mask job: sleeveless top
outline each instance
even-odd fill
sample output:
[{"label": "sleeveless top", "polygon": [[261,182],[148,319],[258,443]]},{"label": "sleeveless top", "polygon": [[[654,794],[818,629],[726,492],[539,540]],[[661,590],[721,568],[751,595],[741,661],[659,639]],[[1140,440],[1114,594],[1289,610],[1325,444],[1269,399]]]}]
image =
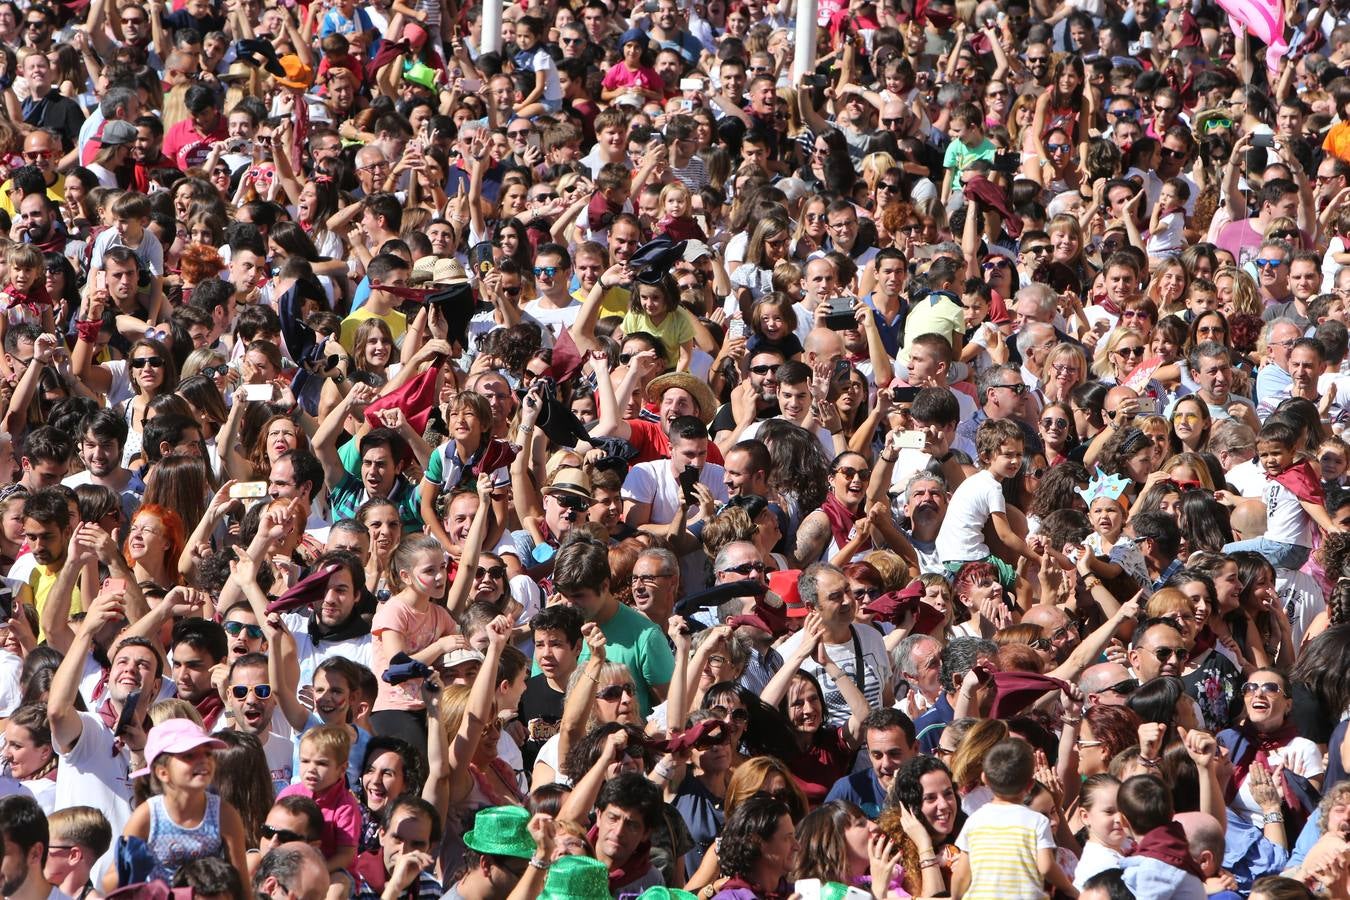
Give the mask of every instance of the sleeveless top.
[{"label": "sleeveless top", "polygon": [[220,830],[220,800],[219,795],[208,793],[206,810],[201,823],[194,828],[183,827],[172,820],[165,808],[163,796],[150,797],[150,825],[147,844],[158,860],[158,864],[151,878],[171,881],[178,868],[189,861],[206,856],[221,856],[225,852]]}]

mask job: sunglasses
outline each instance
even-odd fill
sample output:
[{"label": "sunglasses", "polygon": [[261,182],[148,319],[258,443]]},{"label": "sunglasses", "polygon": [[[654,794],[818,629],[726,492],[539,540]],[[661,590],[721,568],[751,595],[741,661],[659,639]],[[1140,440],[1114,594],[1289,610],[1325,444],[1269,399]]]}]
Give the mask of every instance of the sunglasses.
[{"label": "sunglasses", "polygon": [[1244,696],[1250,696],[1258,693],[1265,696],[1280,696],[1284,694],[1284,689],[1279,683],[1271,682],[1252,683],[1248,682],[1242,686],[1241,691]]},{"label": "sunglasses", "polygon": [[1067,428],[1069,424],[1068,420],[1060,417],[1046,417],[1041,420],[1041,426],[1048,429],[1057,428]]},{"label": "sunglasses", "polygon": [[1027,385],[1020,383],[1018,384],[1000,384],[993,386],[997,388],[1004,388],[1012,391],[1015,395],[1020,396],[1024,394],[1027,390]]},{"label": "sunglasses", "polygon": [[555,266],[537,266],[533,268],[533,273],[535,277],[546,276],[544,277],[552,278],[556,276],[559,267]]},{"label": "sunglasses", "polygon": [[226,363],[214,366],[208,366],[201,369],[201,373],[209,377],[223,377],[228,373],[229,367]]},{"label": "sunglasses", "polygon": [[748,723],[749,715],[747,709],[739,708],[729,711],[725,706],[714,706],[707,709],[711,714],[716,717],[723,720],[730,719],[733,723],[742,724]]},{"label": "sunglasses", "polygon": [[278,829],[264,822],[260,827],[259,832],[262,837],[280,843],[290,843],[294,842],[307,843],[307,838],[293,831],[285,829]]},{"label": "sunglasses", "polygon": [[575,511],[583,511],[589,509],[591,503],[583,498],[564,495],[556,495],[555,498],[560,506],[565,509]]},{"label": "sunglasses", "polygon": [[1173,159],[1181,159],[1186,155],[1186,151],[1182,150],[1178,150],[1171,148],[1163,147],[1161,150],[1162,154],[1167,157]]},{"label": "sunglasses", "polygon": [[501,287],[502,292],[509,296],[519,296],[522,290],[521,286],[517,285],[515,286]]},{"label": "sunglasses", "polygon": [[1174,656],[1178,663],[1184,663],[1189,656],[1189,651],[1183,647],[1157,647],[1150,650],[1155,656],[1160,664],[1166,665]]},{"label": "sunglasses", "polygon": [[1045,652],[1050,650],[1052,645],[1049,639],[1042,637],[1028,642],[1028,645],[1034,650]]},{"label": "sunglasses", "polygon": [[1036,245],[1025,248],[1025,252],[1035,255],[1049,254],[1052,250],[1051,245]]},{"label": "sunglasses", "polygon": [[1071,149],[1072,145],[1065,143],[1048,143],[1047,148],[1050,153],[1068,152]]},{"label": "sunglasses", "polygon": [[881,588],[866,587],[859,587],[849,591],[850,595],[856,600],[875,600],[883,594]]},{"label": "sunglasses", "polygon": [[846,480],[851,481],[855,478],[859,478],[866,480],[870,477],[872,470],[869,468],[858,469],[845,466],[840,466],[836,468],[835,472],[844,476]]},{"label": "sunglasses", "polygon": [[480,578],[486,576],[495,579],[500,579],[505,577],[507,570],[504,565],[496,565],[498,566],[484,567],[480,566],[476,568],[475,577]]},{"label": "sunglasses", "polygon": [[251,687],[246,685],[236,685],[231,687],[231,694],[237,700],[245,700],[251,692],[258,700],[266,700],[271,696],[272,692],[271,684],[262,683]]},{"label": "sunglasses", "polygon": [[887,182],[883,181],[878,184],[878,189],[883,189],[891,193],[898,193],[902,191],[902,185],[897,182]]},{"label": "sunglasses", "polygon": [[982,269],[989,271],[1000,270],[1006,268],[1009,264],[1008,260],[1001,258],[996,259],[987,260],[982,263]]},{"label": "sunglasses", "polygon": [[1299,232],[1291,230],[1282,230],[1271,233],[1271,237],[1277,239],[1291,240],[1299,237],[1300,236]]},{"label": "sunglasses", "polygon": [[715,735],[706,735],[699,738],[695,743],[695,749],[704,750],[723,745],[728,742],[729,737],[725,732]]},{"label": "sunglasses", "polygon": [[1212,131],[1219,130],[1228,129],[1232,127],[1233,123],[1231,119],[1224,117],[1209,119],[1205,124],[1203,129],[1206,134]]},{"label": "sunglasses", "polygon": [[881,121],[884,128],[892,128],[899,127],[905,124],[905,120],[902,118],[896,117],[898,118],[883,118]]},{"label": "sunglasses", "polygon": [[1108,111],[1108,115],[1120,119],[1133,120],[1138,117],[1138,110],[1132,108],[1116,109]]},{"label": "sunglasses", "polygon": [[1271,268],[1279,268],[1286,261],[1282,259],[1257,258],[1252,261],[1260,269]]},{"label": "sunglasses", "polygon": [[224,631],[231,637],[237,637],[241,634],[246,634],[248,639],[253,640],[260,640],[263,636],[263,631],[260,625],[254,624],[249,624],[231,621],[223,624]]},{"label": "sunglasses", "polygon": [[1118,348],[1114,351],[1118,354],[1123,356],[1142,357],[1145,348],[1141,347],[1125,348]]},{"label": "sunglasses", "polygon": [[129,361],[129,366],[133,369],[140,369],[149,366],[155,368],[163,368],[165,364],[164,358],[157,356],[135,358]]},{"label": "sunglasses", "polygon": [[748,576],[753,572],[763,573],[767,571],[767,565],[761,561],[750,561],[739,565],[726,567],[720,571],[725,572],[733,573],[744,576]]},{"label": "sunglasses", "polygon": [[630,683],[610,685],[598,691],[596,697],[601,700],[608,702],[618,702],[625,693],[631,697],[635,697],[635,686]]},{"label": "sunglasses", "polygon": [[1134,679],[1125,679],[1106,688],[1104,692],[1113,692],[1123,695],[1127,695],[1135,691],[1139,687],[1139,682]]},{"label": "sunglasses", "polygon": [[750,366],[750,372],[757,375],[764,375],[768,374],[777,368],[773,365],[766,364],[762,365]]}]

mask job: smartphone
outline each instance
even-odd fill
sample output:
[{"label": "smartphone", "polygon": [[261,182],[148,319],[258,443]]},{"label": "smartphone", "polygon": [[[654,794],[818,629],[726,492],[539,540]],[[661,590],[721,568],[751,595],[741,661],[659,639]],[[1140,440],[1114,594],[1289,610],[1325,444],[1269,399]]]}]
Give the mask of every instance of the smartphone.
[{"label": "smartphone", "polygon": [[270,384],[262,384],[252,385],[244,385],[245,395],[245,400],[252,402],[269,402],[273,399],[274,386]]},{"label": "smartphone", "polygon": [[1020,158],[1020,154],[1015,152],[1004,152],[995,154],[994,167],[994,171],[1006,174],[1014,174],[1019,171],[1021,163]]},{"label": "smartphone", "polygon": [[481,90],[482,84],[481,79],[474,77],[467,77],[461,80],[461,91],[464,93],[475,93]]},{"label": "smartphone", "polygon": [[136,689],[127,696],[121,712],[114,728],[114,736],[124,735],[134,722],[136,713],[139,706],[142,693],[141,689]]},{"label": "smartphone", "polygon": [[826,75],[814,74],[808,74],[802,78],[802,84],[809,88],[823,89],[828,86],[829,80]]},{"label": "smartphone", "polygon": [[924,432],[920,431],[904,431],[899,434],[895,442],[897,449],[905,449],[922,450],[926,443],[926,436]]},{"label": "smartphone", "polygon": [[1154,36],[1151,32],[1145,31],[1140,34],[1139,43],[1142,49],[1151,50],[1154,46]]},{"label": "smartphone", "polygon": [[816,878],[810,878],[808,879],[798,879],[794,885],[794,891],[800,898],[800,900],[821,900],[822,892],[822,883],[820,879]]},{"label": "smartphone", "polygon": [[470,260],[472,268],[477,271],[480,277],[485,275],[495,266],[492,242],[484,241],[473,246],[470,251]]},{"label": "smartphone", "polygon": [[646,0],[643,5],[643,11],[648,14],[655,13],[659,7],[657,0]]},{"label": "smartphone", "polygon": [[244,153],[248,150],[250,143],[247,139],[241,137],[230,139],[227,143],[226,148],[228,152],[237,154]]},{"label": "smartphone", "polygon": [[1267,133],[1258,133],[1253,135],[1250,145],[1253,148],[1257,148],[1270,149],[1274,147],[1275,141],[1275,135]]},{"label": "smartphone", "polygon": [[1156,401],[1152,396],[1140,397],[1138,403],[1138,414],[1143,415],[1154,414],[1157,409],[1157,405]]},{"label": "smartphone", "polygon": [[692,502],[696,495],[694,489],[695,485],[699,482],[701,471],[699,468],[692,466],[686,466],[681,472],[677,479],[687,501]]},{"label": "smartphone", "polygon": [[680,109],[685,112],[692,112],[695,108],[695,103],[694,99],[684,98],[680,100]]},{"label": "smartphone", "polygon": [[239,482],[229,489],[229,498],[234,499],[255,499],[267,496],[268,492],[267,482],[263,481]]},{"label": "smartphone", "polygon": [[101,269],[96,272],[95,279],[95,291],[100,292],[106,292],[107,288],[106,279],[106,271]]},{"label": "smartphone", "polygon": [[853,311],[853,298],[845,295],[836,297],[830,299],[830,311],[824,318],[824,327],[830,330],[839,331],[855,330],[858,326],[856,317]]},{"label": "smartphone", "polygon": [[703,86],[702,80],[698,78],[682,78],[679,83],[679,88],[682,92],[685,91],[697,92],[702,90]]},{"label": "smartphone", "polygon": [[836,382],[846,381],[852,371],[852,367],[848,361],[844,359],[836,360],[832,373],[832,380]]},{"label": "smartphone", "polygon": [[921,388],[910,386],[907,387],[893,387],[891,396],[893,404],[912,404]]},{"label": "smartphone", "polygon": [[745,336],[746,332],[746,326],[743,320],[739,316],[731,319],[728,324],[728,337],[732,339],[741,338]]},{"label": "smartphone", "polygon": [[126,589],[126,580],[122,578],[114,577],[105,578],[101,586],[100,593],[125,593]]}]

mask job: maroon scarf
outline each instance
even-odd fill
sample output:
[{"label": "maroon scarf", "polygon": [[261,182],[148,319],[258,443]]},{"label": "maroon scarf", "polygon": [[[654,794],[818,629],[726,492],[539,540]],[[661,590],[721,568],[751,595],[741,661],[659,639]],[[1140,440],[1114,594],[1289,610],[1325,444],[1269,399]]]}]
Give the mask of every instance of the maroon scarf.
[{"label": "maroon scarf", "polygon": [[[1233,772],[1226,789],[1226,800],[1230,802],[1250,773],[1252,765],[1260,765],[1268,771],[1273,771],[1269,756],[1277,752],[1300,734],[1294,723],[1288,723],[1275,731],[1267,733],[1259,732],[1249,726],[1242,728],[1242,734],[1248,743],[1247,750],[1242,759],[1233,759]],[[1292,808],[1300,808],[1297,800],[1282,774],[1277,783],[1284,803]]]},{"label": "maroon scarf", "polygon": [[210,733],[213,729],[223,711],[224,705],[219,693],[213,689],[199,702],[194,707],[202,717],[204,730]]},{"label": "maroon scarf", "polygon": [[1214,649],[1217,643],[1217,638],[1215,634],[1208,624],[1197,633],[1191,652],[1190,657],[1193,661],[1206,651]]},{"label": "maroon scarf", "polygon": [[1183,827],[1177,822],[1169,822],[1147,832],[1141,836],[1133,855],[1154,859],[1172,867],[1183,870],[1204,881],[1204,876],[1202,870],[1191,855]]},{"label": "maroon scarf", "polygon": [[[651,843],[648,839],[639,844],[623,866],[611,866],[609,873],[609,885],[611,893],[617,895],[619,889],[646,875],[652,869],[650,857]],[[598,827],[593,827],[588,833],[588,839],[593,846],[597,844],[599,833]]]},{"label": "maroon scarf", "polygon": [[97,714],[102,722],[114,736],[112,750],[112,756],[116,757],[120,755],[124,747],[122,739],[116,735],[116,728],[119,716],[112,706],[110,697],[103,701],[96,709]]},{"label": "maroon scarf", "polygon": [[[856,522],[864,516],[863,511],[855,512],[851,511],[831,492],[822,504],[821,509],[827,517],[836,546],[841,549],[848,543],[852,529]],[[861,548],[864,552],[871,548],[870,540],[868,546]]]}]

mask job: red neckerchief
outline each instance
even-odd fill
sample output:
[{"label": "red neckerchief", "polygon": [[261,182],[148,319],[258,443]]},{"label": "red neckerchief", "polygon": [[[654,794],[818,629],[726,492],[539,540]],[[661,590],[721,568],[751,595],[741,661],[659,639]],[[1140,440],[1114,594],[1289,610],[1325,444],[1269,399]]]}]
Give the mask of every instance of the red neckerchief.
[{"label": "red neckerchief", "polygon": [[1274,476],[1267,475],[1267,479],[1276,481],[1296,496],[1300,501],[1321,505],[1325,504],[1325,493],[1320,479],[1309,462],[1305,460]]},{"label": "red neckerchief", "polygon": [[143,163],[138,162],[133,164],[131,180],[131,187],[136,191],[143,194],[148,193],[150,184],[148,167]]},{"label": "red neckerchief", "polygon": [[1217,637],[1209,625],[1205,625],[1196,635],[1190,656],[1191,659],[1195,659],[1202,653],[1209,650],[1214,649],[1217,643]]},{"label": "red neckerchief", "polygon": [[115,731],[119,716],[117,712],[112,709],[111,698],[107,698],[95,709],[102,722],[114,736],[112,750],[112,756],[116,757],[120,755],[124,747],[122,739],[116,736]]},{"label": "red neckerchief", "polygon": [[1188,842],[1182,826],[1175,822],[1169,822],[1142,834],[1132,855],[1153,859],[1175,868],[1181,869],[1204,881],[1203,872],[1190,853]]},{"label": "red neckerchief", "polygon": [[10,306],[21,306],[25,308],[36,316],[41,317],[40,307],[52,305],[44,283],[39,281],[34,283],[33,287],[27,292],[20,291],[11,285],[5,287],[3,292],[10,300]]},{"label": "red neckerchief", "polygon": [[194,705],[203,720],[203,729],[210,733],[213,729],[225,707],[218,692],[213,689],[198,703]]},{"label": "red neckerchief", "polygon": [[[855,523],[865,515],[861,510],[856,513],[851,511],[830,492],[820,507],[821,511],[826,515],[837,547],[842,549],[850,540],[850,534]],[[870,549],[871,544],[869,540],[868,546],[862,547],[862,552]]]},{"label": "red neckerchief", "polygon": [[[611,892],[617,896],[618,889],[627,885],[647,874],[652,869],[650,857],[651,845],[650,840],[645,840],[637,846],[623,866],[611,866],[609,872],[609,885]],[[588,833],[588,838],[592,845],[596,844],[599,834],[598,827],[593,827]]]},{"label": "red neckerchief", "polygon": [[1097,305],[1113,316],[1119,317],[1121,313],[1121,309],[1113,302],[1109,296],[1103,296]]},{"label": "red neckerchief", "polygon": [[[1243,759],[1233,759],[1233,772],[1226,790],[1226,799],[1230,802],[1249,774],[1253,765],[1260,765],[1268,771],[1273,771],[1269,755],[1278,751],[1299,735],[1296,724],[1288,723],[1273,732],[1263,733],[1248,726],[1241,729],[1242,736],[1248,741],[1248,747]],[[1278,783],[1284,803],[1296,809],[1298,804],[1282,774]]]}]

